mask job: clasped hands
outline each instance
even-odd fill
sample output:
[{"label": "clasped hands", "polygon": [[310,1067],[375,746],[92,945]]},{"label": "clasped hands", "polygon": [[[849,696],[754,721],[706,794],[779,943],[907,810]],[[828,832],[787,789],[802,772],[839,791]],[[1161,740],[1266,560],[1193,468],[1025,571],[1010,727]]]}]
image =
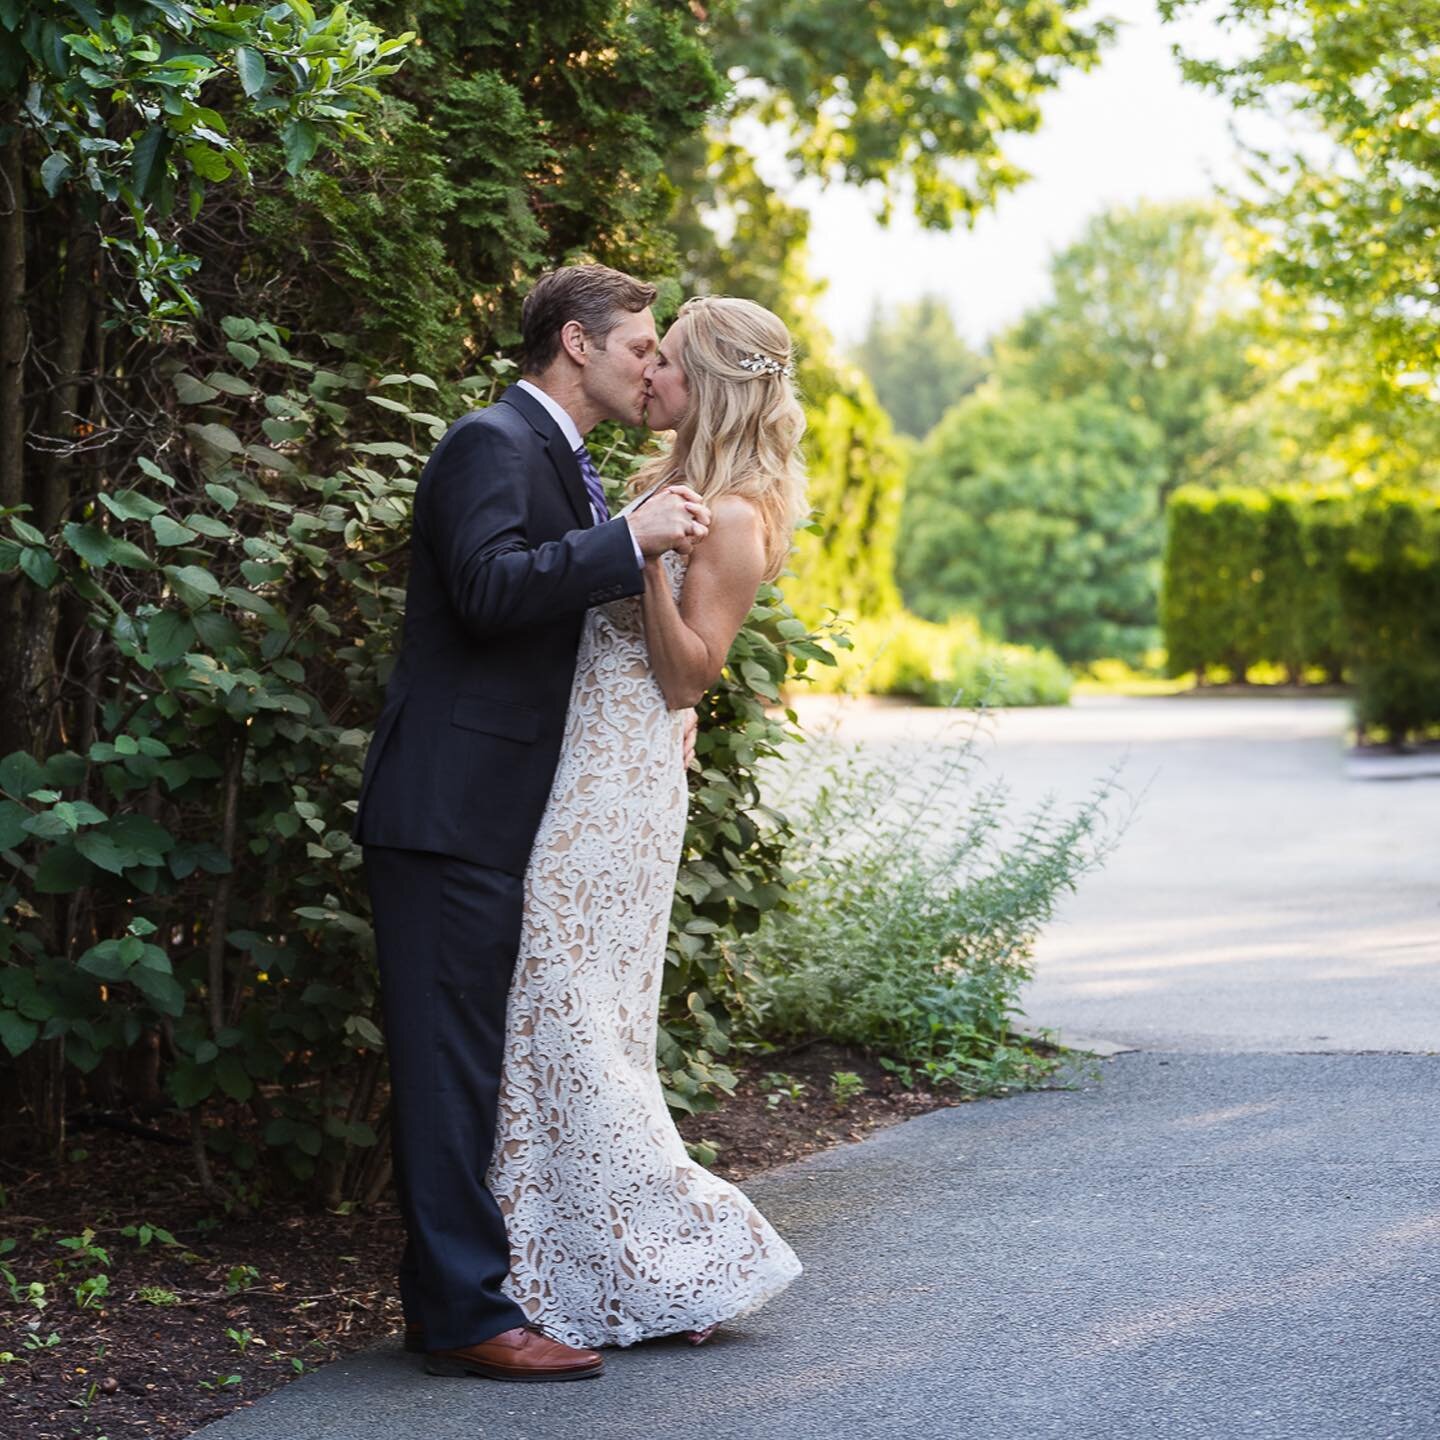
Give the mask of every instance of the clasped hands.
[{"label": "clasped hands", "polygon": [[646,560],[652,560],[671,550],[682,555],[689,555],[693,549],[708,533],[711,520],[710,510],[698,493],[686,485],[676,483],[659,491],[642,502],[626,517],[633,536]]}]

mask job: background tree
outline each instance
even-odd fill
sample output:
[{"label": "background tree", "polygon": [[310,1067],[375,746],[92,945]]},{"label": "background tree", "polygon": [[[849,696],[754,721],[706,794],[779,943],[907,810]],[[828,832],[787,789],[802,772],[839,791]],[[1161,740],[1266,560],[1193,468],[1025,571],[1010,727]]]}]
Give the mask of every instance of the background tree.
[{"label": "background tree", "polygon": [[1264,377],[1246,353],[1255,332],[1253,295],[1247,290],[1240,235],[1217,207],[1198,203],[1144,204],[1098,214],[1077,242],[1057,255],[1052,265],[1053,299],[1033,309],[996,341],[996,373],[1001,385],[1021,387],[1045,399],[1059,400],[1093,392],[1153,423],[1161,446],[1161,499],[1182,482],[1214,483],[1230,478],[1242,461],[1251,472],[1265,446]]},{"label": "background tree", "polygon": [[749,117],[782,128],[789,141],[787,158],[793,174],[864,185],[875,182],[883,217],[904,196],[923,225],[947,230],[959,219],[969,223],[1029,176],[1005,155],[1006,139],[1039,128],[1042,98],[1072,69],[1089,70],[1115,32],[1114,21],[1091,19],[1088,0],[956,0],[940,8],[913,0],[883,0],[861,7],[844,0],[728,0],[715,8],[710,31],[718,68],[736,82],[726,119]]},{"label": "background tree", "polygon": [[865,334],[852,357],[871,381],[880,402],[901,434],[922,439],[950,407],[976,388],[986,376],[987,362],[961,339],[947,304],[938,296],[929,295],[885,313],[876,303]]},{"label": "background tree", "polygon": [[[1307,445],[1359,478],[1434,481],[1440,436],[1440,182],[1440,52],[1434,8],[1420,0],[1379,0],[1363,6],[1336,5],[1332,0],[1226,0],[1219,17],[1259,37],[1254,51],[1228,64],[1197,56],[1181,57],[1189,80],[1227,96],[1237,108],[1282,109],[1313,128],[1321,142],[1279,153],[1250,152],[1251,172],[1261,191],[1239,201],[1239,215],[1261,237],[1254,268],[1266,286],[1266,308],[1280,321],[1280,361]],[[1159,0],[1166,18],[1184,13],[1196,0]]]},{"label": "background tree", "polygon": [[[534,274],[570,260],[591,259],[662,281],[674,275],[676,244],[665,222],[674,200],[665,158],[701,127],[724,93],[698,21],[686,8],[659,0],[568,0],[539,7],[507,2],[478,9],[459,0],[378,1],[366,8],[383,25],[412,27],[421,37],[410,67],[388,84],[372,143],[351,146],[329,164],[259,187],[241,212],[206,226],[204,252],[216,303],[264,313],[295,330],[348,333],[364,361],[377,367],[414,366],[452,386],[480,355],[515,344],[520,300]],[[672,307],[679,295],[672,283],[664,301]]]},{"label": "background tree", "polygon": [[906,604],[923,617],[939,621],[961,610],[976,615],[987,628],[1012,641],[1046,645],[1071,662],[1112,655],[1136,661],[1154,641],[1161,530],[1158,497],[1163,470],[1159,433],[1150,421],[1094,392],[1063,399],[1045,399],[1025,391],[987,386],[952,410],[919,448],[906,488],[898,572]]}]

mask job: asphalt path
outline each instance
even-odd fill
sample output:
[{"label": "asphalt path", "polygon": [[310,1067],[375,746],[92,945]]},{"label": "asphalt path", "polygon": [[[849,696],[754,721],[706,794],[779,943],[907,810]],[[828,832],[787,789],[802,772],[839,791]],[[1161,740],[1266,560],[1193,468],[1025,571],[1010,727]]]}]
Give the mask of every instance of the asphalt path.
[{"label": "asphalt path", "polygon": [[[940,1111],[748,1181],[745,1188],[800,1254],[807,1271],[779,1298],[696,1350],[669,1340],[608,1353],[605,1376],[576,1384],[526,1386],[428,1378],[394,1341],[336,1363],[205,1429],[218,1440],[600,1440],[679,1436],[727,1440],[913,1436],[949,1440],[1146,1437],[1180,1440],[1436,1440],[1440,1435],[1440,1077],[1436,987],[1440,926],[1440,781],[1346,782],[1341,758],[1344,711],[1330,702],[1110,701],[998,717],[979,747],[985,770],[1004,777],[1022,806],[1049,792],[1073,801],[1119,758],[1142,803],[1104,873],[1090,877],[1043,939],[1029,1013],[1070,1038],[1140,1047],[1075,1073],[1071,1087]],[[843,713],[843,733],[872,747],[945,745],[945,717],[867,706]]]}]

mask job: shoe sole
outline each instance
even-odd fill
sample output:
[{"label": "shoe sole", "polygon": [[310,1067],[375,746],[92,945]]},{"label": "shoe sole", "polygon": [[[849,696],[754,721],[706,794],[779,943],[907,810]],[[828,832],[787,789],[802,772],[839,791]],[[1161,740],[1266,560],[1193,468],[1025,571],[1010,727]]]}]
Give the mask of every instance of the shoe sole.
[{"label": "shoe sole", "polygon": [[424,1365],[425,1372],[433,1376],[452,1377],[474,1376],[505,1381],[524,1382],[544,1382],[578,1380],[599,1377],[603,1372],[603,1363],[590,1367],[544,1372],[529,1372],[509,1370],[476,1362],[464,1362],[429,1358]]}]

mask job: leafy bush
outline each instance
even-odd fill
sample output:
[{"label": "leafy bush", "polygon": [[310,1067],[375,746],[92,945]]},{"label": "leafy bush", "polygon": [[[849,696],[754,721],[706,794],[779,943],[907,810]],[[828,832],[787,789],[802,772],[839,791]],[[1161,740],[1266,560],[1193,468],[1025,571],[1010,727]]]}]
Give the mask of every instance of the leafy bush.
[{"label": "leafy bush", "polygon": [[1374,727],[1395,741],[1440,725],[1440,494],[1381,490],[1359,507],[1339,580],[1356,684],[1356,719],[1362,728]]},{"label": "leafy bush", "polygon": [[1162,477],[1159,437],[1149,422],[1092,393],[1057,401],[987,386],[952,410],[921,445],[906,488],[897,571],[907,606],[927,619],[942,620],[959,611],[976,615],[1011,642],[1050,647],[1067,662],[1113,655],[1137,660],[1153,641],[1162,522],[1158,499]]},{"label": "leafy bush", "polygon": [[838,691],[904,696],[928,705],[985,704],[996,707],[1066,703],[1070,692],[1070,677],[1066,666],[1050,651],[986,640],[976,620],[958,615],[939,625],[902,612],[891,617],[861,620],[849,628],[850,649],[837,655],[837,665],[814,676],[814,688],[821,693]]},{"label": "leafy bush", "polygon": [[959,743],[931,747],[922,757],[907,747],[886,755],[812,741],[785,802],[795,829],[788,860],[795,873],[790,908],[770,913],[755,934],[735,947],[756,977],[746,995],[751,1030],[771,1040],[826,1039],[865,1047],[899,1068],[979,1094],[1034,1081],[1052,1065],[1013,1035],[1037,930],[1051,916],[1059,896],[1100,863],[1119,833],[1108,806],[1116,791],[1109,780],[1068,814],[1049,804],[1015,822],[1007,815],[1004,783],[977,784],[973,728]]},{"label": "leafy bush", "polygon": [[1239,680],[1249,666],[1266,657],[1262,609],[1257,590],[1263,577],[1265,528],[1268,504],[1264,491],[1235,487],[1211,488],[1193,485],[1179,488],[1169,499],[1160,606],[1161,623],[1171,674],[1177,675],[1213,664],[1227,665]]},{"label": "leafy bush", "polygon": [[1375,728],[1396,741],[1440,723],[1440,493],[1426,489],[1289,487],[1273,491],[1187,487],[1175,493],[1170,506],[1162,614],[1172,675],[1221,663],[1243,680],[1247,668],[1263,661],[1284,666],[1293,679],[1314,666],[1333,678],[1347,672],[1356,684],[1356,719],[1361,729]]},{"label": "leafy bush", "polygon": [[[81,611],[79,658],[61,677],[67,748],[39,757],[16,751],[0,763],[0,1044],[13,1061],[0,1082],[46,1144],[61,1143],[67,1088],[113,1103],[163,1097],[189,1116],[195,1163],[213,1189],[208,1156],[221,1153],[243,1172],[270,1158],[328,1202],[376,1195],[384,1183],[382,1052],[368,907],[349,830],[365,749],[399,631],[411,497],[422,459],[446,422],[419,407],[436,384],[420,373],[386,375],[373,387],[339,356],[331,369],[295,358],[275,327],[235,318],[224,323],[229,366],[169,375],[179,408],[127,486],[100,491],[51,536],[13,514],[0,568]],[[789,730],[763,712],[787,672],[826,654],[771,591],[738,639],[723,681],[706,699],[706,728],[672,948],[667,1065],[672,1093],[693,1098],[726,1076],[712,1057],[724,1048],[725,969],[712,951],[717,938],[754,928],[759,910],[780,900],[784,824],[762,827],[755,765],[782,745]],[[507,361],[466,385],[482,401]]]}]

